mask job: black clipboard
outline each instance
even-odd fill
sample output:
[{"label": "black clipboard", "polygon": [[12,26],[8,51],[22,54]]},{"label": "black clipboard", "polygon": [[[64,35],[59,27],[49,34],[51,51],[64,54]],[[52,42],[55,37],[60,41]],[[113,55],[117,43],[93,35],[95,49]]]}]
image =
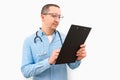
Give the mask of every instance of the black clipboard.
[{"label": "black clipboard", "polygon": [[72,24],[68,32],[64,42],[62,46],[58,57],[55,64],[59,64],[70,63],[75,62],[77,58],[76,54],[77,50],[81,47],[79,46],[84,43],[87,38],[88,35],[91,30],[91,27],[89,27],[77,25]]}]

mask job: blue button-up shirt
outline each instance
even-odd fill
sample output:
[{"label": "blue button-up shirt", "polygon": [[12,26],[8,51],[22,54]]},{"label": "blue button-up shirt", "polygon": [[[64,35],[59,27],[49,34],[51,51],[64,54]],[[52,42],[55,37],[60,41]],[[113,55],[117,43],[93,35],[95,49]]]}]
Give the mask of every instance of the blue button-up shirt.
[{"label": "blue button-up shirt", "polygon": [[[37,34],[42,40],[42,41],[38,38],[35,39],[36,40],[36,43],[34,43],[34,38],[35,38],[36,34],[31,35],[31,36],[26,38],[24,42],[23,48],[22,63],[21,69],[22,73],[26,78],[33,77],[33,80],[67,80],[67,69],[66,65],[67,65],[72,69],[76,68],[80,65],[80,61],[76,61],[75,63],[63,64],[51,65],[49,64],[49,60],[48,60],[50,56],[53,51],[53,50],[61,48],[62,45],[60,40],[60,36],[59,36],[57,31],[54,32],[52,36],[53,36],[53,38],[50,44],[49,41],[47,37],[44,32],[43,33],[41,29],[40,29]],[[64,35],[60,33],[61,35],[62,40],[66,39],[65,38]]]}]

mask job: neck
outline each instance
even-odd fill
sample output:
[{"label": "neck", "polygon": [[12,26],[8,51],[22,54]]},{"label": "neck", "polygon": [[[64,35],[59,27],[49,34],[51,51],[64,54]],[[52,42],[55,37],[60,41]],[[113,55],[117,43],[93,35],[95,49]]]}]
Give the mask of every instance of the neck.
[{"label": "neck", "polygon": [[48,36],[53,34],[55,30],[45,27],[42,27],[42,31]]}]

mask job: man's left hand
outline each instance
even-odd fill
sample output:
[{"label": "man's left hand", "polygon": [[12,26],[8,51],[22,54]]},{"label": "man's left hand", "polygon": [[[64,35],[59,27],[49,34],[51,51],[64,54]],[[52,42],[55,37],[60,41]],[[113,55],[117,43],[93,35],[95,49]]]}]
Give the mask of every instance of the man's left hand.
[{"label": "man's left hand", "polygon": [[85,49],[86,45],[85,44],[81,44],[83,45],[80,45],[80,48],[77,52],[76,57],[77,55],[77,60],[82,60],[85,56],[86,58],[86,50]]}]

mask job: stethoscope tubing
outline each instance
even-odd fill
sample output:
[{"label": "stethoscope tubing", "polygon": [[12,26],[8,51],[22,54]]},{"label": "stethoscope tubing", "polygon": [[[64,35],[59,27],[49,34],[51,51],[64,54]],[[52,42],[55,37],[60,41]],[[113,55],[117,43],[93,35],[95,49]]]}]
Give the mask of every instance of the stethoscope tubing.
[{"label": "stethoscope tubing", "polygon": [[[36,43],[36,40],[37,38],[40,39],[41,43],[42,41],[42,40],[40,36],[38,36],[38,31],[36,31],[36,35],[34,39],[34,43]],[[62,39],[62,38],[59,31],[56,30],[57,34],[58,33],[60,40],[61,44],[63,44]]]}]

